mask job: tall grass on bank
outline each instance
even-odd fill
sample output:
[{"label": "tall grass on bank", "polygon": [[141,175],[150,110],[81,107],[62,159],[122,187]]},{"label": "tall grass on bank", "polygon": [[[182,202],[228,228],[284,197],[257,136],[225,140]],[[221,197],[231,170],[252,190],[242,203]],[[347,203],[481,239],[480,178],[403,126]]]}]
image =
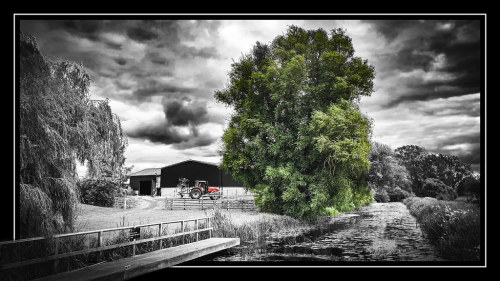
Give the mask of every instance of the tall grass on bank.
[{"label": "tall grass on bank", "polygon": [[423,198],[415,197],[410,197],[403,201],[412,215],[416,217],[417,221],[420,225],[422,230],[437,249],[443,257],[455,260],[480,260],[480,234],[481,230],[480,217],[480,211],[478,206],[462,202],[452,201],[443,201],[427,197]]},{"label": "tall grass on bank", "polygon": [[236,224],[227,214],[222,212],[219,208],[215,208],[213,213],[210,214],[213,218],[210,225],[214,228],[212,233],[214,237],[228,237],[226,238],[236,237],[240,238],[240,242],[261,241],[262,238],[273,232],[277,232],[281,230],[285,230],[296,229],[294,228],[305,226],[307,223],[291,217],[282,215],[271,215],[263,216],[256,220],[246,223],[240,224]]}]

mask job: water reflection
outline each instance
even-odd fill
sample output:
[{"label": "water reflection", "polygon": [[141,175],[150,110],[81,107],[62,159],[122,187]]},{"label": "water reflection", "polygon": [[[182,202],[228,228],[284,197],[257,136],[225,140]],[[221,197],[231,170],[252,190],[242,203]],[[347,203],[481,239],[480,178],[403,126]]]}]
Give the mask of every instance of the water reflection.
[{"label": "water reflection", "polygon": [[420,230],[414,219],[402,203],[374,203],[358,211],[324,219],[316,228],[294,235],[287,235],[283,233],[275,233],[261,240],[243,244],[238,247],[224,251],[215,255],[207,256],[204,261],[220,262],[231,261],[306,261],[310,262],[339,261],[444,261],[429,243]]}]

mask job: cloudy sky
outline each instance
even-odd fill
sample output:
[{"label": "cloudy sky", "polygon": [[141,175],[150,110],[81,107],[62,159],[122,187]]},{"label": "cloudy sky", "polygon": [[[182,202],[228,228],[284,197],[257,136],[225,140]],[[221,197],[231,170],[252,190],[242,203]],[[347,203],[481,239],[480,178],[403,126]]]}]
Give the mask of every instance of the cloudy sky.
[{"label": "cloudy sky", "polygon": [[371,97],[363,97],[360,103],[362,112],[374,120],[373,140],[387,144],[393,148],[409,144],[419,145],[431,152],[452,154],[471,164],[474,170],[480,170],[480,102],[481,70],[480,21],[458,20],[228,20],[22,20],[20,25],[23,32],[36,37],[42,53],[53,60],[68,60],[84,64],[93,79],[90,94],[93,99],[109,98],[112,109],[120,118],[129,142],[126,154],[126,165],[134,165],[133,172],[152,167],[160,167],[188,159],[219,163],[218,149],[222,146],[220,140],[232,110],[213,100],[214,91],[226,87],[231,63],[250,51],[257,40],[267,44],[275,37],[286,32],[287,26],[295,25],[308,29],[324,28],[327,32],[334,28],[343,28],[351,38],[357,55],[367,60],[376,69],[375,90]]}]

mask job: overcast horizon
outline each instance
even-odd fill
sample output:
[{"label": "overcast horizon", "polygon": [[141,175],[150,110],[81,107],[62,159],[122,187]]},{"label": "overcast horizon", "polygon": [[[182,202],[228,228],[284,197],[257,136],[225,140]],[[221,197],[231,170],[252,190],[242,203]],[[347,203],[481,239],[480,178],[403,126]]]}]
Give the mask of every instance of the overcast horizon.
[{"label": "overcast horizon", "polygon": [[479,20],[171,20],[21,20],[20,27],[24,33],[35,37],[42,53],[52,60],[67,60],[83,64],[94,81],[90,88],[91,99],[109,99],[112,110],[119,116],[129,144],[125,153],[125,166],[134,166],[133,172],[148,168],[157,168],[189,159],[217,163],[221,160],[218,151],[222,145],[221,138],[232,110],[214,100],[214,91],[225,87],[232,62],[251,51],[256,42],[269,43],[277,36],[285,33],[288,25],[296,25],[308,30],[322,28],[328,32],[335,28],[343,28],[352,39],[356,55],[375,67],[374,92],[371,97],[363,97],[360,101],[360,111],[374,121],[372,140],[389,145],[392,149],[411,144],[423,147],[429,152],[456,155],[479,173],[480,163],[481,32]]}]

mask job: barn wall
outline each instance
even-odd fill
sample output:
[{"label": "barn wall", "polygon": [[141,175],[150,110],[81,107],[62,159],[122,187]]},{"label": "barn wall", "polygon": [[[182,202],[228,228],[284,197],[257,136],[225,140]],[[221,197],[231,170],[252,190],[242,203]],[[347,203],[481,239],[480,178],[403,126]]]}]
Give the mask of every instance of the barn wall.
[{"label": "barn wall", "polygon": [[156,183],[156,176],[152,175],[148,175],[150,176],[131,176],[130,179],[130,185],[133,190],[139,190],[140,186],[140,181],[155,181]]},{"label": "barn wall", "polygon": [[[161,171],[161,178],[160,182],[162,187],[176,187],[179,182],[179,178],[188,178],[190,186],[193,186],[196,180],[207,180],[210,186],[220,186],[221,184],[220,170],[217,166],[208,164],[191,161],[188,161],[162,168]],[[223,173],[222,178],[222,182],[224,186],[242,186],[241,184],[236,182],[229,174]]]},{"label": "barn wall", "polygon": [[222,172],[222,180],[223,186],[228,187],[243,187],[243,184],[233,178],[232,175],[223,171]]}]

